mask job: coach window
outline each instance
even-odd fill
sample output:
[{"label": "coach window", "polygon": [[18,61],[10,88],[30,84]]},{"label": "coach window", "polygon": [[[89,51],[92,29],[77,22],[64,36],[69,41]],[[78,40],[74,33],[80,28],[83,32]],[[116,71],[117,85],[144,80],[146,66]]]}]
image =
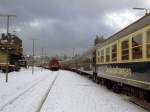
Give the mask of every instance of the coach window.
[{"label": "coach window", "polygon": [[99,58],[99,51],[97,51],[97,55]]},{"label": "coach window", "polygon": [[98,50],[98,56],[100,56],[100,52]]},{"label": "coach window", "polygon": [[150,58],[150,31],[147,31],[147,57]]},{"label": "coach window", "polygon": [[107,48],[106,49],[106,62],[110,62],[110,47],[109,47]]},{"label": "coach window", "polygon": [[132,59],[138,59],[142,58],[142,34],[132,37]]},{"label": "coach window", "polygon": [[122,51],[121,50],[122,54],[122,60],[128,60],[129,58],[129,40],[126,40],[121,43],[121,47]]},{"label": "coach window", "polygon": [[117,61],[117,44],[116,44],[112,46],[112,61]]},{"label": "coach window", "polygon": [[102,50],[101,53],[101,63],[104,63],[104,50]]},{"label": "coach window", "polygon": [[97,61],[99,64],[100,60],[98,56],[97,60],[98,59]]}]

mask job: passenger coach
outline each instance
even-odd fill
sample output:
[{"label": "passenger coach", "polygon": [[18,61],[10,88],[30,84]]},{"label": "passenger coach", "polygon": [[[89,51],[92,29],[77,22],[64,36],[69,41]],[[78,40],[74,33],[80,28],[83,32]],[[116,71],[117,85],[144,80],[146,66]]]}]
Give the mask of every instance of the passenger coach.
[{"label": "passenger coach", "polygon": [[[117,33],[112,36],[99,46],[100,47],[96,50],[97,54],[97,64],[102,65],[111,65],[114,67],[119,67],[120,64],[122,66],[120,67],[128,68],[129,66],[127,65],[133,65],[129,68],[131,68],[133,72],[137,70],[142,72],[143,70],[147,69],[147,64],[149,64],[150,60],[150,16],[148,15],[146,16],[145,16],[136,22],[132,24],[124,29]],[[142,69],[136,69],[140,67],[141,68],[142,66]],[[144,67],[143,65],[144,63]]]},{"label": "passenger coach", "polygon": [[[147,98],[150,98],[150,46],[150,14],[148,14],[143,17],[142,18],[113,35],[102,43],[102,44],[98,45],[98,47],[96,50],[96,63],[98,78],[109,88],[124,88],[125,91],[133,91],[127,93],[135,96],[142,97],[146,95]],[[114,89],[118,91],[120,90]]]},{"label": "passenger coach", "polygon": [[[69,60],[67,60],[61,63],[63,67],[64,66],[73,71],[86,75],[93,78],[93,80],[105,86],[109,89],[112,90],[117,93],[121,93],[141,99],[145,102],[145,100],[150,102],[150,14],[147,14],[137,21],[111,36],[107,39],[103,41],[82,55]],[[87,57],[90,56],[90,58]]]}]

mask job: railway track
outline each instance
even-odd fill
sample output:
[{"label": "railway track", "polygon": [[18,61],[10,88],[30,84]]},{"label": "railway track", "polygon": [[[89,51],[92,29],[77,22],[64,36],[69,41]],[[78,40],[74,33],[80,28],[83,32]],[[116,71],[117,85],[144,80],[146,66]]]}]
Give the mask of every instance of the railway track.
[{"label": "railway track", "polygon": [[42,81],[48,77],[45,77],[43,78],[40,80],[39,80],[26,89],[25,89],[19,93],[14,97],[12,98],[1,106],[0,107],[0,111],[2,111],[4,107],[5,108],[7,105],[11,104],[21,96],[22,96],[27,92],[33,88],[35,86]]},{"label": "railway track", "polygon": [[[16,100],[22,99],[20,98],[27,94],[31,91],[31,93],[33,89],[37,87],[38,87],[38,85],[44,82],[48,81],[48,76],[45,77],[37,81],[29,87],[26,89],[22,91],[14,97],[5,103],[0,107],[0,111],[2,111],[9,106],[12,105],[16,102],[18,101]],[[45,97],[43,97],[41,102],[39,106],[38,105],[38,109],[36,109],[37,111],[35,112],[39,112],[41,109],[48,95],[49,94],[52,87],[58,75],[58,74],[59,73],[55,74],[56,76],[52,79],[52,83],[51,81],[49,88],[48,86],[48,89],[44,95],[43,96]],[[50,75],[55,75],[53,73]]]},{"label": "railway track", "polygon": [[57,78],[59,73],[55,76],[55,77],[51,84],[50,85],[47,92],[46,93],[40,105],[39,106],[39,107],[36,112],[41,112],[41,110],[47,98],[50,93],[53,86]]}]

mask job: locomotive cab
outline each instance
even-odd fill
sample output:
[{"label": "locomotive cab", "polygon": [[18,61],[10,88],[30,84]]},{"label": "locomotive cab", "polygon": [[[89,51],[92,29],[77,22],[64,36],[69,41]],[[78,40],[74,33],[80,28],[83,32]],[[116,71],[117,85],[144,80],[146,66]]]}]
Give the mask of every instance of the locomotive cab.
[{"label": "locomotive cab", "polygon": [[49,65],[50,70],[54,71],[58,71],[60,67],[58,60],[55,58],[54,58],[50,60]]}]

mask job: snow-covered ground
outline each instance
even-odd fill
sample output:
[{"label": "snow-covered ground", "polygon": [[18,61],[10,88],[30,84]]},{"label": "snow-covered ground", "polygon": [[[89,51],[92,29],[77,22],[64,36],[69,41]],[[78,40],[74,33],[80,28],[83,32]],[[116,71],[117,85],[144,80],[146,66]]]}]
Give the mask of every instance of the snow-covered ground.
[{"label": "snow-covered ground", "polygon": [[123,99],[121,96],[109,91],[103,87],[92,82],[92,81],[85,78],[81,76],[71,72],[65,71],[61,71],[61,72],[55,83],[43,107],[41,112],[146,112],[141,108],[128,101]]},{"label": "snow-covered ground", "polygon": [[[110,91],[109,91],[102,86],[96,84],[86,78],[83,77],[75,73],[67,71],[59,70],[58,72],[54,72],[47,70],[42,70],[42,72],[40,68],[35,68],[35,73],[32,75],[31,69],[23,69],[19,72],[15,72],[9,73],[9,82],[5,84],[5,74],[0,73],[0,112],[146,112],[141,108],[128,101],[123,99],[121,96]],[[48,96],[47,98],[47,94],[48,92]]]},{"label": "snow-covered ground", "polygon": [[43,97],[48,89],[49,86],[56,75],[56,72],[55,74],[48,70],[42,70],[38,68],[35,68],[35,71],[33,75],[32,74],[31,69],[24,69],[19,72],[15,72],[9,73],[9,79],[8,83],[5,83],[5,74],[0,73],[0,111],[5,112],[33,112],[37,111],[38,107],[40,104],[43,98]]}]

